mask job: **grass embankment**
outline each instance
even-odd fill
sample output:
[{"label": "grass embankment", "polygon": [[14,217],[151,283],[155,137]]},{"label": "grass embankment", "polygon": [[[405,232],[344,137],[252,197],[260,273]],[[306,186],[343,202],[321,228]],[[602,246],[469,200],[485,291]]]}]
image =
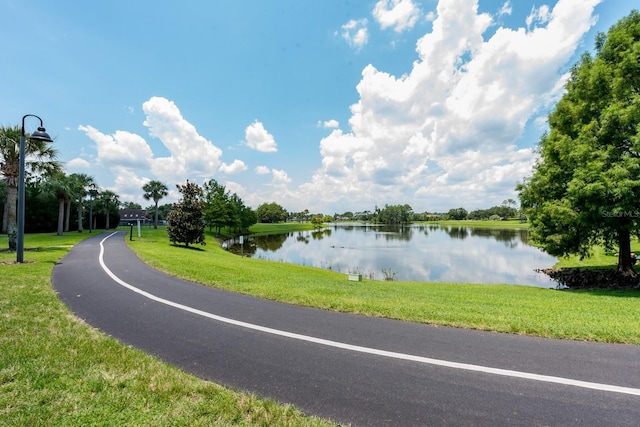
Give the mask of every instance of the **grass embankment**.
[{"label": "grass embankment", "polygon": [[260,223],[253,225],[250,229],[251,233],[254,235],[273,234],[290,232],[297,231],[313,230],[316,228],[309,222],[289,222],[287,223],[275,223],[271,224],[267,223]]},{"label": "grass embankment", "polygon": [[481,228],[508,229],[529,229],[529,223],[518,220],[505,220],[501,221],[487,220],[465,220],[461,221],[451,220],[445,221],[434,221],[424,222],[424,224],[435,224],[445,226],[453,226],[462,227]]},{"label": "grass embankment", "polygon": [[[194,426],[229,425],[331,425],[315,418],[305,417],[294,407],[260,399],[252,395],[232,391],[212,383],[198,379],[130,347],[123,345],[88,326],[71,314],[57,298],[51,286],[51,274],[54,265],[72,246],[88,234],[71,233],[63,236],[27,234],[25,241],[25,264],[15,264],[16,252],[0,252],[0,426],[41,426],[111,425],[146,426],[182,425]],[[7,248],[7,235],[0,237],[0,247]],[[152,245],[161,250],[161,245]]]},{"label": "grass embankment", "polygon": [[640,308],[639,291],[560,291],[522,286],[372,281],[348,282],[344,274],[315,268],[242,257],[224,251],[212,237],[208,236],[208,244],[198,251],[171,245],[164,230],[144,230],[143,237],[128,243],[144,261],[156,268],[177,276],[208,285],[279,301],[325,309],[425,323],[558,338],[640,344]]}]

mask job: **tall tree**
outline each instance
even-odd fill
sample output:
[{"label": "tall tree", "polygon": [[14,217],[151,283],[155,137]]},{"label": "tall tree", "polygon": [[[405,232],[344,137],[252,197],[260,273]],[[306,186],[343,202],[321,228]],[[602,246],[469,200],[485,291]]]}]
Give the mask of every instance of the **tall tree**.
[{"label": "tall tree", "polygon": [[154,229],[157,229],[158,223],[158,202],[164,197],[168,195],[168,188],[165,184],[161,182],[156,180],[152,180],[146,184],[142,187],[143,191],[145,192],[143,196],[146,200],[153,200],[155,204]]},{"label": "tall tree", "polygon": [[[17,245],[17,195],[19,175],[19,159],[21,126],[0,127],[0,170],[7,188],[7,222],[8,244],[10,250],[15,250]],[[57,160],[57,151],[52,147],[51,143],[39,140],[31,140],[28,136],[25,140],[25,174],[29,172],[42,173],[50,173],[61,170],[61,165]]]},{"label": "tall tree", "polygon": [[104,209],[105,214],[106,218],[106,222],[105,229],[109,231],[110,225],[110,212],[114,207],[116,210],[119,205],[119,196],[115,193],[109,190],[103,190],[97,197],[98,201]]},{"label": "tall tree", "polygon": [[447,214],[448,218],[454,220],[462,220],[466,218],[468,214],[468,211],[462,207],[458,207],[460,208],[454,208],[449,210]]},{"label": "tall tree", "polygon": [[217,236],[220,234],[222,227],[228,225],[231,219],[229,201],[229,195],[224,185],[219,184],[216,180],[212,179],[203,185],[205,207],[204,208],[204,220],[210,231],[215,226]]},{"label": "tall tree", "polygon": [[577,254],[587,256],[594,244],[602,244],[611,248],[617,246],[619,255],[617,270],[622,280],[636,280],[630,248],[630,235],[638,233],[640,222],[638,207],[640,190],[640,13],[634,11],[617,23],[606,34],[599,34],[596,41],[596,56],[585,54],[572,69],[565,94],[549,116],[549,132],[543,135],[539,144],[540,157],[532,175],[517,187],[522,204],[531,223],[532,236],[552,255]]},{"label": "tall tree", "polygon": [[240,197],[235,193],[233,193],[229,201],[231,206],[231,210],[233,213],[234,219],[231,225],[235,226],[237,231],[241,231],[248,230],[250,226],[254,225],[257,221],[257,216],[255,212],[251,208],[246,206]]},{"label": "tall tree", "polygon": [[146,207],[147,213],[149,215],[155,216],[155,213],[158,212],[158,221],[161,221],[162,219],[166,219],[166,218],[168,214],[173,208],[173,203],[168,203],[170,204],[159,205],[156,210],[156,208],[152,205]]},{"label": "tall tree", "polygon": [[178,202],[174,204],[174,209],[168,214],[167,218],[168,222],[167,231],[169,238],[172,243],[182,243],[186,246],[197,243],[204,245],[204,210],[203,191],[201,187],[196,184],[188,182],[184,185],[176,185],[183,197]]},{"label": "tall tree", "polygon": [[97,187],[93,177],[86,174],[78,173],[74,173],[69,176],[72,189],[72,194],[77,203],[77,214],[78,232],[83,232],[83,226],[82,221],[83,219],[83,207],[84,199],[88,193],[88,191]]},{"label": "tall tree", "polygon": [[142,206],[139,204],[135,202],[122,202],[121,204],[121,208],[123,209],[127,209],[142,210]]},{"label": "tall tree", "polygon": [[58,236],[62,235],[64,229],[65,209],[67,203],[70,199],[72,192],[72,184],[68,176],[63,171],[57,171],[51,174],[48,174],[40,187],[40,192],[43,193],[52,195],[58,200],[58,211],[57,234]]},{"label": "tall tree", "polygon": [[[269,203],[264,203],[257,208],[256,211],[257,217],[259,222],[264,223],[275,223],[284,221],[287,217],[287,213],[285,209],[281,206],[274,202]],[[309,212],[306,209],[305,212]]]}]

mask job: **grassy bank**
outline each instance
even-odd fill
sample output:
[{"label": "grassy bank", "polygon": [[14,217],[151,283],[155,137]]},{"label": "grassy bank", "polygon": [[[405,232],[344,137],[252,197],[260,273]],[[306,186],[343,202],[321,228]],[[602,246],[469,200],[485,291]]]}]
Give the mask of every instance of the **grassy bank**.
[{"label": "grassy bank", "polygon": [[[63,236],[26,234],[24,264],[15,264],[15,252],[0,252],[0,426],[41,426],[109,425],[148,426],[183,425],[195,426],[230,425],[308,425],[317,426],[329,424],[317,419],[304,417],[297,409],[251,395],[232,391],[212,383],[200,380],[130,347],[122,345],[85,324],[71,314],[57,298],[51,286],[51,274],[54,265],[73,245],[88,234],[71,233]],[[7,248],[7,236],[0,236],[0,248]]]},{"label": "grassy bank", "polygon": [[568,292],[520,286],[374,281],[348,282],[344,274],[314,268],[240,257],[222,250],[213,238],[208,237],[208,244],[199,251],[186,250],[169,243],[164,230],[149,230],[140,238],[128,243],[143,260],[156,268],[187,279],[205,284],[274,300],[332,310],[427,323],[557,338],[640,344],[640,329],[636,324],[640,316],[639,291],[576,291]]},{"label": "grassy bank", "polygon": [[431,221],[425,223],[427,224],[436,224],[444,226],[454,226],[461,227],[482,228],[505,229],[529,229],[529,223],[514,219],[512,220],[497,221],[487,220],[466,220],[458,221],[454,220],[448,221]]},{"label": "grassy bank", "polygon": [[252,226],[250,228],[251,233],[255,235],[285,233],[289,232],[298,231],[312,230],[315,228],[311,222],[289,222],[287,223],[259,223]]},{"label": "grassy bank", "polygon": [[[453,221],[439,221],[417,222],[413,224],[435,225],[461,227],[480,228],[505,229],[528,229],[529,225],[518,220],[492,221],[488,220],[466,221]],[[251,233],[256,235],[265,234],[270,234],[283,233],[295,231],[313,230],[314,226],[309,222],[289,222],[287,223],[282,223],[268,224],[260,223],[253,225],[250,229]],[[323,224],[326,226],[334,226],[333,222]],[[340,225],[339,221],[337,224]]]}]

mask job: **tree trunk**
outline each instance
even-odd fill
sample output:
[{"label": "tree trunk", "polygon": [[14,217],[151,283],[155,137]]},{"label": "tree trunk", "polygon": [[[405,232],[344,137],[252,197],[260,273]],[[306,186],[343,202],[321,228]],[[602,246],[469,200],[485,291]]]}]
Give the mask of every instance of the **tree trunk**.
[{"label": "tree trunk", "polygon": [[82,232],[83,230],[82,222],[83,218],[83,208],[82,199],[79,199],[78,208],[77,215],[78,213],[78,232]]},{"label": "tree trunk", "polygon": [[154,225],[154,229],[157,229],[158,225],[158,200],[156,200],[155,203],[155,212]]},{"label": "tree trunk", "polygon": [[626,228],[621,228],[618,232],[618,264],[617,273],[623,276],[635,277],[636,273],[633,269],[634,260],[631,255],[631,236],[629,232]]},{"label": "tree trunk", "polygon": [[59,199],[59,207],[58,220],[57,235],[60,236],[62,235],[64,222],[65,203],[64,199]]},{"label": "tree trunk", "polygon": [[70,216],[70,212],[71,204],[70,200],[66,200],[65,204],[66,206],[65,220],[64,231],[67,232],[69,231]]},{"label": "tree trunk", "polygon": [[17,187],[7,186],[7,204],[8,208],[7,217],[7,223],[8,245],[9,249],[13,251],[17,249],[17,233],[18,235],[17,226]]},{"label": "tree trunk", "polygon": [[8,205],[7,200],[5,200],[3,212],[2,229],[0,233],[2,234],[6,234],[7,232],[8,209]]}]

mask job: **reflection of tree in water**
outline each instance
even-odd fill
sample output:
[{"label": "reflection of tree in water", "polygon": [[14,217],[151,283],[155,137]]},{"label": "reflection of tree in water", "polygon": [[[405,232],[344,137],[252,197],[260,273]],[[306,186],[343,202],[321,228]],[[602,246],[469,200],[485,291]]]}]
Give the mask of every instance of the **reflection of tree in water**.
[{"label": "reflection of tree in water", "polygon": [[232,253],[245,256],[252,257],[256,252],[256,247],[255,242],[253,237],[243,236],[244,243],[241,245],[238,240],[227,241],[227,250]]},{"label": "reflection of tree in water", "polygon": [[413,232],[414,228],[410,226],[400,225],[385,225],[376,228],[375,231],[376,232],[375,237],[377,239],[383,238],[387,241],[410,241],[412,237]]},{"label": "reflection of tree in water", "polygon": [[267,251],[275,251],[281,248],[289,236],[294,235],[291,233],[281,234],[259,236],[255,236],[253,239],[256,247],[262,250]]},{"label": "reflection of tree in water", "polygon": [[461,227],[443,227],[443,229],[451,238],[460,239],[462,240],[467,238],[469,235],[469,228]]},{"label": "reflection of tree in water", "polygon": [[[307,232],[297,232],[296,235],[296,241],[299,242],[306,244],[310,243],[309,242],[309,236]],[[290,234],[293,235],[293,234],[294,233]]]},{"label": "reflection of tree in water", "polygon": [[332,234],[332,233],[331,229],[326,229],[314,231],[311,233],[311,237],[315,240],[322,240],[325,236],[329,238]]},{"label": "reflection of tree in water", "polygon": [[419,225],[414,227],[413,228],[419,232],[424,234],[425,236],[429,236],[431,230],[432,231],[433,230],[432,226]]},{"label": "reflection of tree in water", "polygon": [[[465,239],[470,236],[494,239],[497,241],[502,242],[508,248],[514,248],[518,246],[518,240],[525,244],[529,244],[529,234],[527,230],[521,229],[499,229],[458,227],[448,226],[450,227],[429,226],[429,230],[443,229],[451,238],[458,239]],[[428,231],[424,233],[428,236]]]},{"label": "reflection of tree in water", "polygon": [[473,228],[470,235],[487,238],[491,238],[504,243],[507,248],[514,248],[518,246],[518,237],[524,244],[528,243],[528,232],[525,230],[497,229],[485,229]]},{"label": "reflection of tree in water", "polygon": [[529,245],[529,234],[528,230],[517,230],[521,240],[525,245]]}]

